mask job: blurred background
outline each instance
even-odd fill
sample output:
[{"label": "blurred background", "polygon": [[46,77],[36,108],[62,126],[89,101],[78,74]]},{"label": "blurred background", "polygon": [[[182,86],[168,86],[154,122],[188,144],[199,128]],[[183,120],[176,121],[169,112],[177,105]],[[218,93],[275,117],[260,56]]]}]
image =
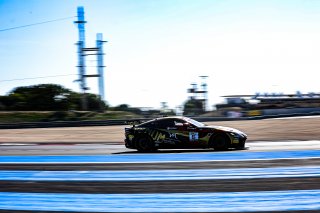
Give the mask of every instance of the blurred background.
[{"label": "blurred background", "polygon": [[[256,116],[295,115],[318,114],[320,107],[320,99],[317,76],[320,65],[318,58],[320,46],[319,37],[320,2],[314,1],[236,1],[180,0],[168,1],[140,0],[133,2],[125,0],[117,1],[72,1],[66,2],[30,0],[0,0],[0,53],[1,61],[0,98],[1,122],[10,122],[10,112],[15,111],[14,121],[19,121],[18,117],[26,117],[23,121],[71,120],[121,118],[154,117],[165,115],[178,115],[234,118]],[[32,115],[20,111],[33,111]]]}]

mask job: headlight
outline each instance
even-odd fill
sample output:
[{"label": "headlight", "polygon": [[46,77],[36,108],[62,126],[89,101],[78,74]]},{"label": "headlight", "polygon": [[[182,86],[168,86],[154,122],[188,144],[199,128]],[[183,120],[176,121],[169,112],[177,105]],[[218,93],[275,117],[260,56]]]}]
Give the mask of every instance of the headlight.
[{"label": "headlight", "polygon": [[239,134],[232,132],[229,133],[235,138],[239,138],[241,136]]}]

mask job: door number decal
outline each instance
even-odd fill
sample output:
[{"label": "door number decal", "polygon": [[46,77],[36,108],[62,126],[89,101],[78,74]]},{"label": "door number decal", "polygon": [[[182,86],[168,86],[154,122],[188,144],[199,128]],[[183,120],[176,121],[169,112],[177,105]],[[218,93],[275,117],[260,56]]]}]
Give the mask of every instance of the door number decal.
[{"label": "door number decal", "polygon": [[189,140],[192,141],[198,141],[199,137],[199,133],[197,132],[190,132],[189,135]]}]

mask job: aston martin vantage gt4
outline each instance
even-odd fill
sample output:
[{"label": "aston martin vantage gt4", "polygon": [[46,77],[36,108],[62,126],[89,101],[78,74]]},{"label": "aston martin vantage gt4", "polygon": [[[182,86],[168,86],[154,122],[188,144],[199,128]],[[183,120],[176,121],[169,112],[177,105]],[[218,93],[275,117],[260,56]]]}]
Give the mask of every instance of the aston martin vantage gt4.
[{"label": "aston martin vantage gt4", "polygon": [[247,135],[239,130],[227,127],[217,126],[209,126],[187,117],[174,116],[172,117],[167,117],[157,118],[137,125],[133,124],[133,127],[125,127],[125,147],[132,149],[136,149],[141,152],[150,152],[155,151],[158,149],[187,149],[212,148],[216,150],[239,149],[244,149]]}]

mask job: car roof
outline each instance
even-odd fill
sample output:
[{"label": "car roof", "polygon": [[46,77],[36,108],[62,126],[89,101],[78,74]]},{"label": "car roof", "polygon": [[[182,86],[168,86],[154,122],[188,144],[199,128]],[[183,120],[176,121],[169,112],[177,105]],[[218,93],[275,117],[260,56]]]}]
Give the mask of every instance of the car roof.
[{"label": "car roof", "polygon": [[161,117],[153,119],[154,121],[159,120],[175,119],[177,119],[187,120],[187,118],[183,116],[170,116],[166,117]]},{"label": "car roof", "polygon": [[165,117],[161,117],[157,118],[141,123],[140,125],[147,123],[158,121],[164,120],[179,119],[187,121],[187,118],[183,116],[169,116]]}]

